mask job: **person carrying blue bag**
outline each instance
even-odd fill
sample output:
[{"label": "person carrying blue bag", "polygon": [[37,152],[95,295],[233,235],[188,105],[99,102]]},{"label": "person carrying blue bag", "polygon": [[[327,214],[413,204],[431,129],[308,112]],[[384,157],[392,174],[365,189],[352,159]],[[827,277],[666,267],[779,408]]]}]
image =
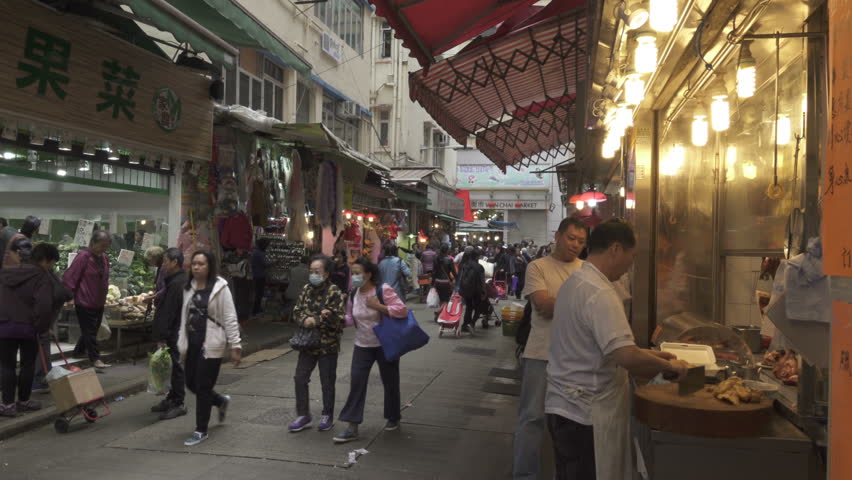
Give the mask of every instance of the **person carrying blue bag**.
[{"label": "person carrying blue bag", "polygon": [[358,258],[351,267],[353,289],[347,303],[346,324],[356,326],[355,343],[351,365],[351,389],[339,418],[349,424],[345,431],[334,437],[334,443],[345,443],[358,439],[358,427],[362,423],[370,372],[374,363],[378,363],[381,378],[384,388],[384,415],[387,421],[384,428],[387,432],[399,429],[401,406],[399,361],[399,353],[389,359],[385,348],[392,348],[397,352],[399,345],[384,345],[377,334],[384,324],[407,322],[409,310],[390,285],[381,283],[379,267],[365,258]]}]

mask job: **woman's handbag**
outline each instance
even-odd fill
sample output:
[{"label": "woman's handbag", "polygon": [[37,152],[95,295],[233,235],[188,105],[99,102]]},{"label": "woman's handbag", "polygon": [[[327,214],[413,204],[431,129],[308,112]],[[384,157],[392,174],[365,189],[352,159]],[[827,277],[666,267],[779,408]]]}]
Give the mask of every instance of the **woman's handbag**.
[{"label": "woman's handbag", "polygon": [[[430,337],[421,329],[413,313],[409,308],[407,318],[395,318],[382,313],[382,322],[372,328],[381,345],[386,361],[392,362],[397,361],[404,354],[420,348],[428,343]],[[382,286],[377,286],[377,299],[384,305],[382,290]]]},{"label": "woman's handbag", "polygon": [[[319,329],[319,325],[317,324],[312,329],[301,325],[294,335],[290,338],[289,342],[292,349],[298,351],[309,351],[318,349],[322,343],[322,335]],[[321,308],[326,305],[328,294],[328,287],[327,287],[321,303]],[[314,315],[316,321],[319,322],[321,317],[320,313]]]}]

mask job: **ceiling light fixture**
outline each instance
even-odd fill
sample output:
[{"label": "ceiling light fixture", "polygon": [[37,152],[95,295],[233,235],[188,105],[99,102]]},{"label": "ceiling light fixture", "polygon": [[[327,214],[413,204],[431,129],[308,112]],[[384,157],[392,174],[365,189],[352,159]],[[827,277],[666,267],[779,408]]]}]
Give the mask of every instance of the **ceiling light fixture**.
[{"label": "ceiling light fixture", "polygon": [[657,66],[657,61],[658,51],[656,41],[656,34],[651,31],[644,31],[637,34],[636,40],[637,44],[634,54],[634,68],[636,72],[640,74],[647,73],[651,73],[655,71]]},{"label": "ceiling light fixture", "polygon": [[650,27],[658,32],[671,32],[678,21],[678,4],[677,0],[650,0],[649,19],[650,17]]},{"label": "ceiling light fixture", "polygon": [[741,49],[737,72],[737,96],[742,99],[749,98],[755,94],[756,88],[756,62],[751,53],[749,43],[744,43]]}]

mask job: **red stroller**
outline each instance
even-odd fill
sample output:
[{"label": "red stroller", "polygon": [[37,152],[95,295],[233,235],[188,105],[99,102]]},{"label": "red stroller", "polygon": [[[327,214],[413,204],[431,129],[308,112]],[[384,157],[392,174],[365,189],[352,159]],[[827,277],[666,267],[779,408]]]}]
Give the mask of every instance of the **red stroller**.
[{"label": "red stroller", "polygon": [[438,317],[437,321],[439,325],[439,337],[441,337],[445,331],[454,333],[456,337],[460,336],[460,330],[464,304],[463,297],[456,291],[451,297],[450,300],[441,311]]}]

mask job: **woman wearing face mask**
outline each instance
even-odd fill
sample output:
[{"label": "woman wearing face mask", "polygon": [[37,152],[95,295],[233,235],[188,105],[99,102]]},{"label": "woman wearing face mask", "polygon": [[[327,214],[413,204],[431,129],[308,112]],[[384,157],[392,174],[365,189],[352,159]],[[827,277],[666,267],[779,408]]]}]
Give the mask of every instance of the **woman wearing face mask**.
[{"label": "woman wearing face mask", "polygon": [[309,284],[305,285],[293,311],[292,318],[299,325],[306,328],[318,328],[321,334],[320,346],[313,350],[300,351],[294,379],[296,396],[297,418],[288,426],[288,430],[295,433],[303,430],[311,424],[312,418],[310,411],[308,385],[314,368],[319,364],[323,403],[322,415],[318,429],[323,432],[332,429],[335,395],[336,370],[344,319],[344,303],[342,291],[328,279],[333,267],[332,259],[322,256],[313,258],[310,267]]},{"label": "woman wearing face mask", "polygon": [[[341,412],[340,419],[349,423],[348,429],[334,437],[334,443],[345,443],[358,439],[358,425],[362,423],[369,377],[373,363],[378,363],[380,375],[384,388],[384,415],[387,421],[384,430],[390,431],[399,429],[400,417],[400,383],[399,360],[389,363],[385,358],[381,345],[372,328],[382,321],[382,313],[396,318],[407,316],[408,309],[390,285],[381,283],[379,270],[377,266],[365,258],[359,258],[352,266],[352,285],[355,290],[347,304],[347,317],[356,325],[355,344],[351,366],[351,387],[345,406]],[[377,296],[381,294],[381,302]]]},{"label": "woman wearing face mask", "polygon": [[208,426],[213,405],[218,408],[218,420],[223,423],[231,398],[213,391],[227,347],[231,348],[231,358],[236,366],[241,360],[241,341],[235,306],[227,281],[217,275],[217,263],[213,254],[206,251],[197,251],[191,255],[191,274],[185,287],[178,340],[178,348],[185,363],[186,387],[196,395],[196,428],[193,434],[183,442],[185,446],[194,446],[208,439]]}]

